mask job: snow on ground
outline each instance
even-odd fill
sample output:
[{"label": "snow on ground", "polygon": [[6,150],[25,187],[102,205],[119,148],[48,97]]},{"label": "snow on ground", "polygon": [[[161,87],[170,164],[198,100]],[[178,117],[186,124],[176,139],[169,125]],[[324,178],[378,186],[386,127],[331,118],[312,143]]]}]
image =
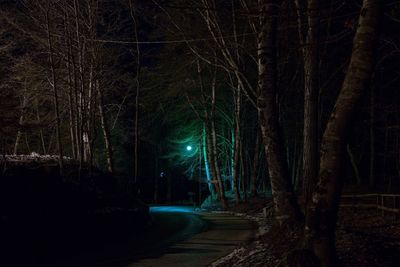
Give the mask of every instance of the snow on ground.
[{"label": "snow on ground", "polygon": [[[257,241],[253,241],[250,245],[238,247],[233,251],[229,254],[210,264],[211,267],[219,267],[230,266],[234,267],[257,266],[263,266],[264,264],[261,265],[259,264],[265,262],[265,257],[267,256],[268,252],[267,248],[263,242]],[[257,223],[258,227],[258,231],[256,237],[257,238],[263,235],[270,229],[271,223],[271,218],[266,218],[263,213],[259,213],[250,215],[244,213],[240,213],[227,211],[213,211],[213,213],[219,213],[228,214],[236,216],[250,220]]]},{"label": "snow on ground", "polygon": [[230,266],[235,267],[258,266],[264,266],[264,262],[266,262],[266,257],[268,253],[267,247],[263,243],[259,241],[255,241],[248,247],[241,247],[236,249],[231,253],[226,256],[221,258],[214,262],[209,266],[214,267],[221,267]]},{"label": "snow on ground", "polygon": [[[38,163],[41,162],[57,162],[60,156],[56,155],[41,155],[35,152],[30,153],[32,154],[26,155],[7,155],[0,156],[0,161],[4,161],[4,160],[9,163],[16,163],[34,162]],[[71,161],[72,159],[68,157],[64,156],[63,159],[66,161]]]}]

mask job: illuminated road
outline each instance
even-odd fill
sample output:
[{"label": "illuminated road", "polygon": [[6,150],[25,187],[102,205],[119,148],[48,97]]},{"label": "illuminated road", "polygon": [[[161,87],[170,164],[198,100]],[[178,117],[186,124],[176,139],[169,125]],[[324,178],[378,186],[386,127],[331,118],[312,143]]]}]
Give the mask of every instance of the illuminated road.
[{"label": "illuminated road", "polygon": [[146,230],[123,242],[116,242],[112,244],[106,244],[102,248],[92,252],[81,255],[73,260],[57,265],[60,266],[91,266],[116,267],[123,266],[136,267],[161,266],[165,267],[172,266],[188,266],[192,267],[201,266],[205,266],[216,259],[227,254],[231,251],[240,243],[246,242],[253,237],[254,231],[254,226],[251,222],[235,217],[223,214],[201,213],[193,212],[193,208],[185,207],[167,206],[169,207],[152,207],[151,212],[153,219],[151,226]]}]

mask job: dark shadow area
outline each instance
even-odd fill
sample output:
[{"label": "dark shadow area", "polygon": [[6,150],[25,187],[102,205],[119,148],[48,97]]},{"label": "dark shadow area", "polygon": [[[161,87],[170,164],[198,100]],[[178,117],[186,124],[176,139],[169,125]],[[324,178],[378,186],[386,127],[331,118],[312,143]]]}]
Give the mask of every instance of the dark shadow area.
[{"label": "dark shadow area", "polygon": [[133,195],[121,192],[114,178],[110,175],[97,170],[81,170],[80,179],[76,166],[66,166],[67,175],[60,177],[58,167],[42,165],[16,166],[8,165],[0,178],[0,228],[2,255],[0,262],[0,266],[59,266],[56,263],[75,255],[97,251],[102,248],[105,244],[120,241],[137,234],[147,224],[149,217],[149,208],[136,199]]}]

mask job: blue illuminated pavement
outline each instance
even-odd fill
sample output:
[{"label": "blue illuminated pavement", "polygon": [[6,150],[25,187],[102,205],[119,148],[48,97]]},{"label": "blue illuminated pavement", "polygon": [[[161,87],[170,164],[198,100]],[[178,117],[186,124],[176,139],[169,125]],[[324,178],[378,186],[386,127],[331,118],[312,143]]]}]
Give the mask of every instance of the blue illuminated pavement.
[{"label": "blue illuminated pavement", "polygon": [[192,213],[194,212],[194,208],[193,207],[183,206],[154,206],[150,207],[150,212],[153,213],[160,213],[164,212],[177,213]]}]

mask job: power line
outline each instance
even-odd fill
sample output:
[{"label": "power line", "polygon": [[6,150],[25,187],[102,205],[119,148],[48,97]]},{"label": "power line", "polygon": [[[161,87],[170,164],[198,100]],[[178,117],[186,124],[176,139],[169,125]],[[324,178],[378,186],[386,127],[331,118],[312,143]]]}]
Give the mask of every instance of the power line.
[{"label": "power line", "polygon": [[[175,40],[155,41],[132,41],[116,40],[96,39],[86,39],[89,41],[103,43],[127,44],[163,44],[184,43],[193,42],[208,41],[216,39],[214,38],[209,37],[211,38],[206,38],[186,39]],[[231,35],[216,37],[217,39],[230,38],[241,37],[243,36],[256,35],[256,33],[244,33],[246,34]]]}]

